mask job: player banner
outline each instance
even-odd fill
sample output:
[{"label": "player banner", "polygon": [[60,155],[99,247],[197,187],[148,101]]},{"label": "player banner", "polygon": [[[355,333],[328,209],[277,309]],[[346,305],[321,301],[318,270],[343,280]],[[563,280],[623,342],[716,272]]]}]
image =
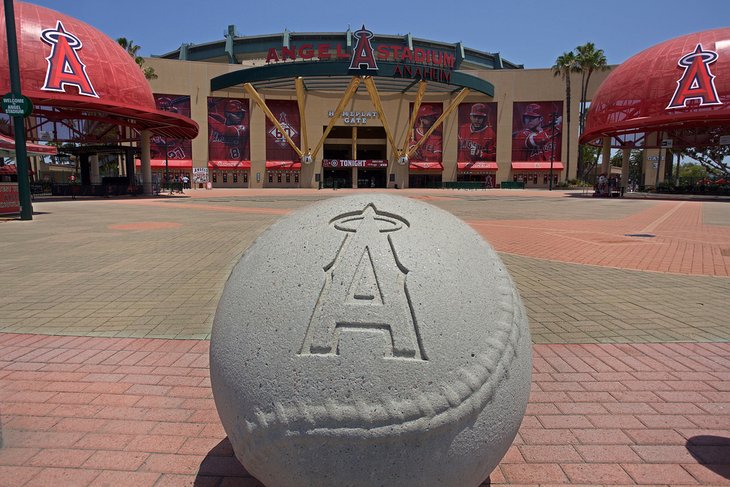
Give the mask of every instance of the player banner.
[{"label": "player banner", "polygon": [[[266,103],[268,107],[297,147],[300,147],[300,126],[299,113],[297,101],[293,100],[267,100]],[[273,123],[267,117],[266,122],[266,161],[294,161],[299,162],[299,157],[296,151],[290,146],[285,138]]]},{"label": "player banner", "polygon": [[458,108],[458,147],[457,162],[496,161],[496,125],[497,103],[461,103]]},{"label": "player banner", "polygon": [[208,97],[208,148],[210,161],[250,161],[249,135],[250,134],[249,117],[250,113],[248,100],[243,99]]},{"label": "player banner", "polygon": [[[442,103],[422,103],[419,108],[415,123],[412,129],[409,145],[410,148],[420,141],[426,133],[443,112],[443,107]],[[411,162],[442,162],[442,127],[438,127],[411,157]],[[414,103],[410,103],[410,108],[409,113],[413,114]]]},{"label": "player banner", "polygon": [[[151,159],[161,160],[165,160],[165,148],[167,148],[167,158],[171,160],[192,160],[192,141],[189,139],[177,139],[167,138],[160,136],[152,136],[150,145]],[[191,117],[191,103],[190,96],[186,95],[182,96],[163,94],[154,94],[155,104],[158,109],[175,113],[188,117]]]},{"label": "player banner", "polygon": [[551,161],[561,161],[562,120],[563,108],[563,101],[546,102],[514,102],[513,110],[512,161]]}]

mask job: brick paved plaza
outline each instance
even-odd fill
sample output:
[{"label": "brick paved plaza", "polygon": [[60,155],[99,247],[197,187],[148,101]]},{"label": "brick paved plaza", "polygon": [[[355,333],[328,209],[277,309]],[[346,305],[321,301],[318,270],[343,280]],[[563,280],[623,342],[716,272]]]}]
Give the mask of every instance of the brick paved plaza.
[{"label": "brick paved plaza", "polygon": [[[255,237],[284,214],[320,199],[349,194],[351,190],[199,190],[169,198],[35,202],[34,221],[0,220],[0,274],[4,288],[0,300],[0,422],[4,447],[0,451],[0,486],[94,485],[259,486],[236,461],[214,409],[208,374],[208,341],[216,305],[230,270]],[[730,283],[730,202],[583,198],[581,192],[400,190],[397,194],[427,201],[465,220],[497,249],[510,271],[527,307],[534,344],[532,393],[526,417],[512,448],[487,481],[494,485],[730,485],[730,330],[727,307]]]}]

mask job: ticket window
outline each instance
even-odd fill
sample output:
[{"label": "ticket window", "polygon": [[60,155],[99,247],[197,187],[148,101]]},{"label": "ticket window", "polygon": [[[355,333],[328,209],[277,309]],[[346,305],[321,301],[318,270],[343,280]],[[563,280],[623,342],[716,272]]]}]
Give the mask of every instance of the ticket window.
[{"label": "ticket window", "polygon": [[296,172],[294,176],[294,182],[298,184],[299,182],[299,172]]},{"label": "ticket window", "polygon": [[286,183],[290,183],[291,181],[291,177],[290,173],[286,173]]},{"label": "ticket window", "polygon": [[282,176],[280,172],[278,173],[277,174],[277,183],[281,183],[282,181]]},{"label": "ticket window", "polygon": [[268,174],[268,181],[269,183],[273,183],[273,172],[269,171]]},{"label": "ticket window", "polygon": [[238,173],[239,172],[235,171],[233,173],[233,184],[238,183]]},{"label": "ticket window", "polygon": [[218,171],[213,171],[212,177],[212,181],[213,183],[217,183],[218,181]]},{"label": "ticket window", "polygon": [[223,182],[225,185],[228,181],[228,174],[225,170],[222,174],[223,180]]},{"label": "ticket window", "polygon": [[243,174],[243,181],[244,183],[248,183],[248,171],[244,171]]}]

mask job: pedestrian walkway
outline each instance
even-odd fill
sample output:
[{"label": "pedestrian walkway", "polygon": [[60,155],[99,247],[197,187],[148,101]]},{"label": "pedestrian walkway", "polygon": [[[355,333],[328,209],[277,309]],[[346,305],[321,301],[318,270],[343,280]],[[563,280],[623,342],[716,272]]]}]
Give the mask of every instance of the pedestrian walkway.
[{"label": "pedestrian walkway", "polygon": [[[4,286],[0,306],[0,486],[171,485],[260,486],[236,460],[218,419],[210,390],[207,352],[214,311],[230,270],[254,239],[281,216],[320,199],[354,193],[350,190],[198,190],[173,198],[36,202],[33,222],[0,220],[0,271]],[[725,303],[730,292],[730,214],[726,202],[666,201],[577,198],[570,192],[401,190],[394,193],[434,204],[465,220],[497,249],[516,283],[527,308],[534,345],[532,392],[528,411],[513,447],[488,480],[493,485],[730,485],[730,331]]]}]

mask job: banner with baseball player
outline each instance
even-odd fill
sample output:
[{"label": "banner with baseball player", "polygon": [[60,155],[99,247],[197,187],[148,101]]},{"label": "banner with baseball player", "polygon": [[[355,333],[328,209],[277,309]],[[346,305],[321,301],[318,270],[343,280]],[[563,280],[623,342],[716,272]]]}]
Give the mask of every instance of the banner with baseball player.
[{"label": "banner with baseball player", "polygon": [[249,117],[250,113],[249,106],[249,101],[245,99],[208,97],[208,148],[210,161],[250,161],[250,153],[249,136],[250,132]]},{"label": "banner with baseball player", "polygon": [[[296,100],[266,100],[266,105],[277,119],[282,127],[293,141],[295,145],[300,146],[300,125],[298,104]],[[289,144],[285,138],[273,123],[267,117],[266,122],[266,161],[299,161],[299,156]]]},{"label": "banner with baseball player", "polygon": [[548,101],[546,102],[514,102],[513,110],[512,162],[522,161],[526,162],[537,161],[562,161],[561,149],[563,101]]},{"label": "banner with baseball player", "polygon": [[[419,108],[417,116],[412,131],[409,146],[411,147],[419,142],[443,112],[443,107],[442,103],[422,103]],[[442,130],[439,126],[418,149],[411,158],[411,162],[442,162]],[[409,113],[413,114],[414,103],[410,103],[410,109]]]},{"label": "banner with baseball player", "polygon": [[[169,160],[192,160],[192,141],[189,139],[175,139],[158,136],[152,136],[150,143],[151,159],[160,160],[165,160],[165,150]],[[154,94],[155,104],[158,109],[175,113],[191,118],[191,101],[190,96],[186,95],[182,96],[165,94]]]},{"label": "banner with baseball player", "polygon": [[458,145],[457,162],[496,161],[496,128],[497,102],[485,103],[463,103],[458,106]]}]

